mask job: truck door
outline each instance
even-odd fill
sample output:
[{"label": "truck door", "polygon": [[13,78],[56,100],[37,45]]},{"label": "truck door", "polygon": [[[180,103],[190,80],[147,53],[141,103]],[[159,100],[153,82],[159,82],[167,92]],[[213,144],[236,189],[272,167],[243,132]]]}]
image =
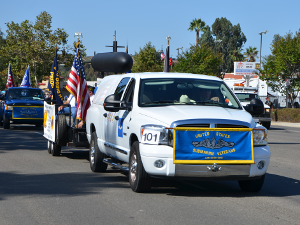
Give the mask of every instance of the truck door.
[{"label": "truck door", "polygon": [[[112,156],[121,160],[125,157],[125,158],[128,157],[128,150],[123,146],[119,146],[117,143],[117,139],[121,137],[122,136],[123,138],[123,131],[122,127],[124,119],[126,119],[129,113],[130,112],[125,112],[128,110],[121,110],[117,112],[112,112],[108,113],[108,116],[106,126],[106,134],[107,132],[105,147],[107,152],[109,152]],[[128,89],[130,82],[132,79],[129,77],[124,77],[120,82],[117,87],[114,94],[118,95],[121,100],[125,99],[125,94],[123,93],[128,93]]]},{"label": "truck door", "polygon": [[125,92],[122,99],[125,103],[127,105],[132,106],[131,109],[124,110],[120,110],[118,113],[119,118],[118,119],[118,124],[116,136],[114,140],[116,141],[116,147],[117,145],[120,151],[117,152],[118,158],[122,159],[122,161],[129,162],[130,145],[129,141],[132,128],[131,126],[133,113],[134,111],[132,110],[135,85],[135,79],[131,79]]}]

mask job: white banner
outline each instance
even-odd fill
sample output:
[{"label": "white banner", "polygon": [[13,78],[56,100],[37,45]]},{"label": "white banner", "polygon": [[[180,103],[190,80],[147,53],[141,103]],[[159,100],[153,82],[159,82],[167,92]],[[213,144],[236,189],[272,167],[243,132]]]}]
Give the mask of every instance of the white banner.
[{"label": "white banner", "polygon": [[254,75],[254,74],[259,72],[258,70],[260,67],[260,63],[258,62],[234,62],[234,75]]},{"label": "white banner", "polygon": [[49,105],[45,100],[44,105],[44,137],[53,142],[55,142],[55,105]]}]

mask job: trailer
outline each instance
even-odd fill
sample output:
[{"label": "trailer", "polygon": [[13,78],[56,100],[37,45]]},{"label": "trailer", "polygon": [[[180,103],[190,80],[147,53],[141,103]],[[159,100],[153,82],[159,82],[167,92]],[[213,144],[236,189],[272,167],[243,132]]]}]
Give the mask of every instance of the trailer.
[{"label": "trailer", "polygon": [[[44,136],[47,140],[47,147],[48,153],[54,156],[59,156],[61,152],[61,146],[72,146],[89,148],[89,143],[87,139],[85,125],[81,128],[75,127],[72,121],[71,117],[71,113],[61,113],[58,109],[60,106],[69,107],[69,112],[71,112],[71,106],[68,104],[57,104],[56,101],[44,101]],[[107,72],[124,73],[130,70],[133,64],[133,60],[131,56],[126,53],[122,52],[115,52],[113,53],[99,53],[94,56],[91,61],[92,67],[96,70],[100,72]],[[97,84],[102,81],[97,79]]]}]

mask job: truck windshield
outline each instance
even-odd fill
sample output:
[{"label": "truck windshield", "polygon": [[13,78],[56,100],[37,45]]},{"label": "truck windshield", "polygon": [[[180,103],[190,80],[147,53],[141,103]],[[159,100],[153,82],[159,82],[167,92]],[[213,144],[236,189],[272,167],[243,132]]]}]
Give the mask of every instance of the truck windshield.
[{"label": "truck windshield", "polygon": [[7,94],[7,100],[18,99],[38,100],[43,100],[44,98],[44,96],[42,90],[37,89],[33,89],[25,88],[24,89],[20,88],[15,88],[17,89],[11,88],[13,89],[9,89],[6,94]]},{"label": "truck windshield", "polygon": [[259,99],[258,95],[257,94],[249,93],[235,93],[238,98],[241,102],[248,102],[252,100],[253,99]]},{"label": "truck windshield", "polygon": [[154,78],[152,79],[142,79],[141,82],[139,97],[139,106],[143,107],[147,107],[169,105],[205,105],[225,107],[232,108],[240,108],[239,103],[235,99],[225,84],[221,81],[187,78]]}]

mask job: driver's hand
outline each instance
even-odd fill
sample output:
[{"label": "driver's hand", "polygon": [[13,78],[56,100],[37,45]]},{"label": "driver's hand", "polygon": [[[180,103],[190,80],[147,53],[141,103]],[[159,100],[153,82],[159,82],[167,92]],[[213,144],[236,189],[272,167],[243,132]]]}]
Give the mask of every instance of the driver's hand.
[{"label": "driver's hand", "polygon": [[212,97],[211,100],[216,101],[214,102],[219,102],[219,97]]}]

